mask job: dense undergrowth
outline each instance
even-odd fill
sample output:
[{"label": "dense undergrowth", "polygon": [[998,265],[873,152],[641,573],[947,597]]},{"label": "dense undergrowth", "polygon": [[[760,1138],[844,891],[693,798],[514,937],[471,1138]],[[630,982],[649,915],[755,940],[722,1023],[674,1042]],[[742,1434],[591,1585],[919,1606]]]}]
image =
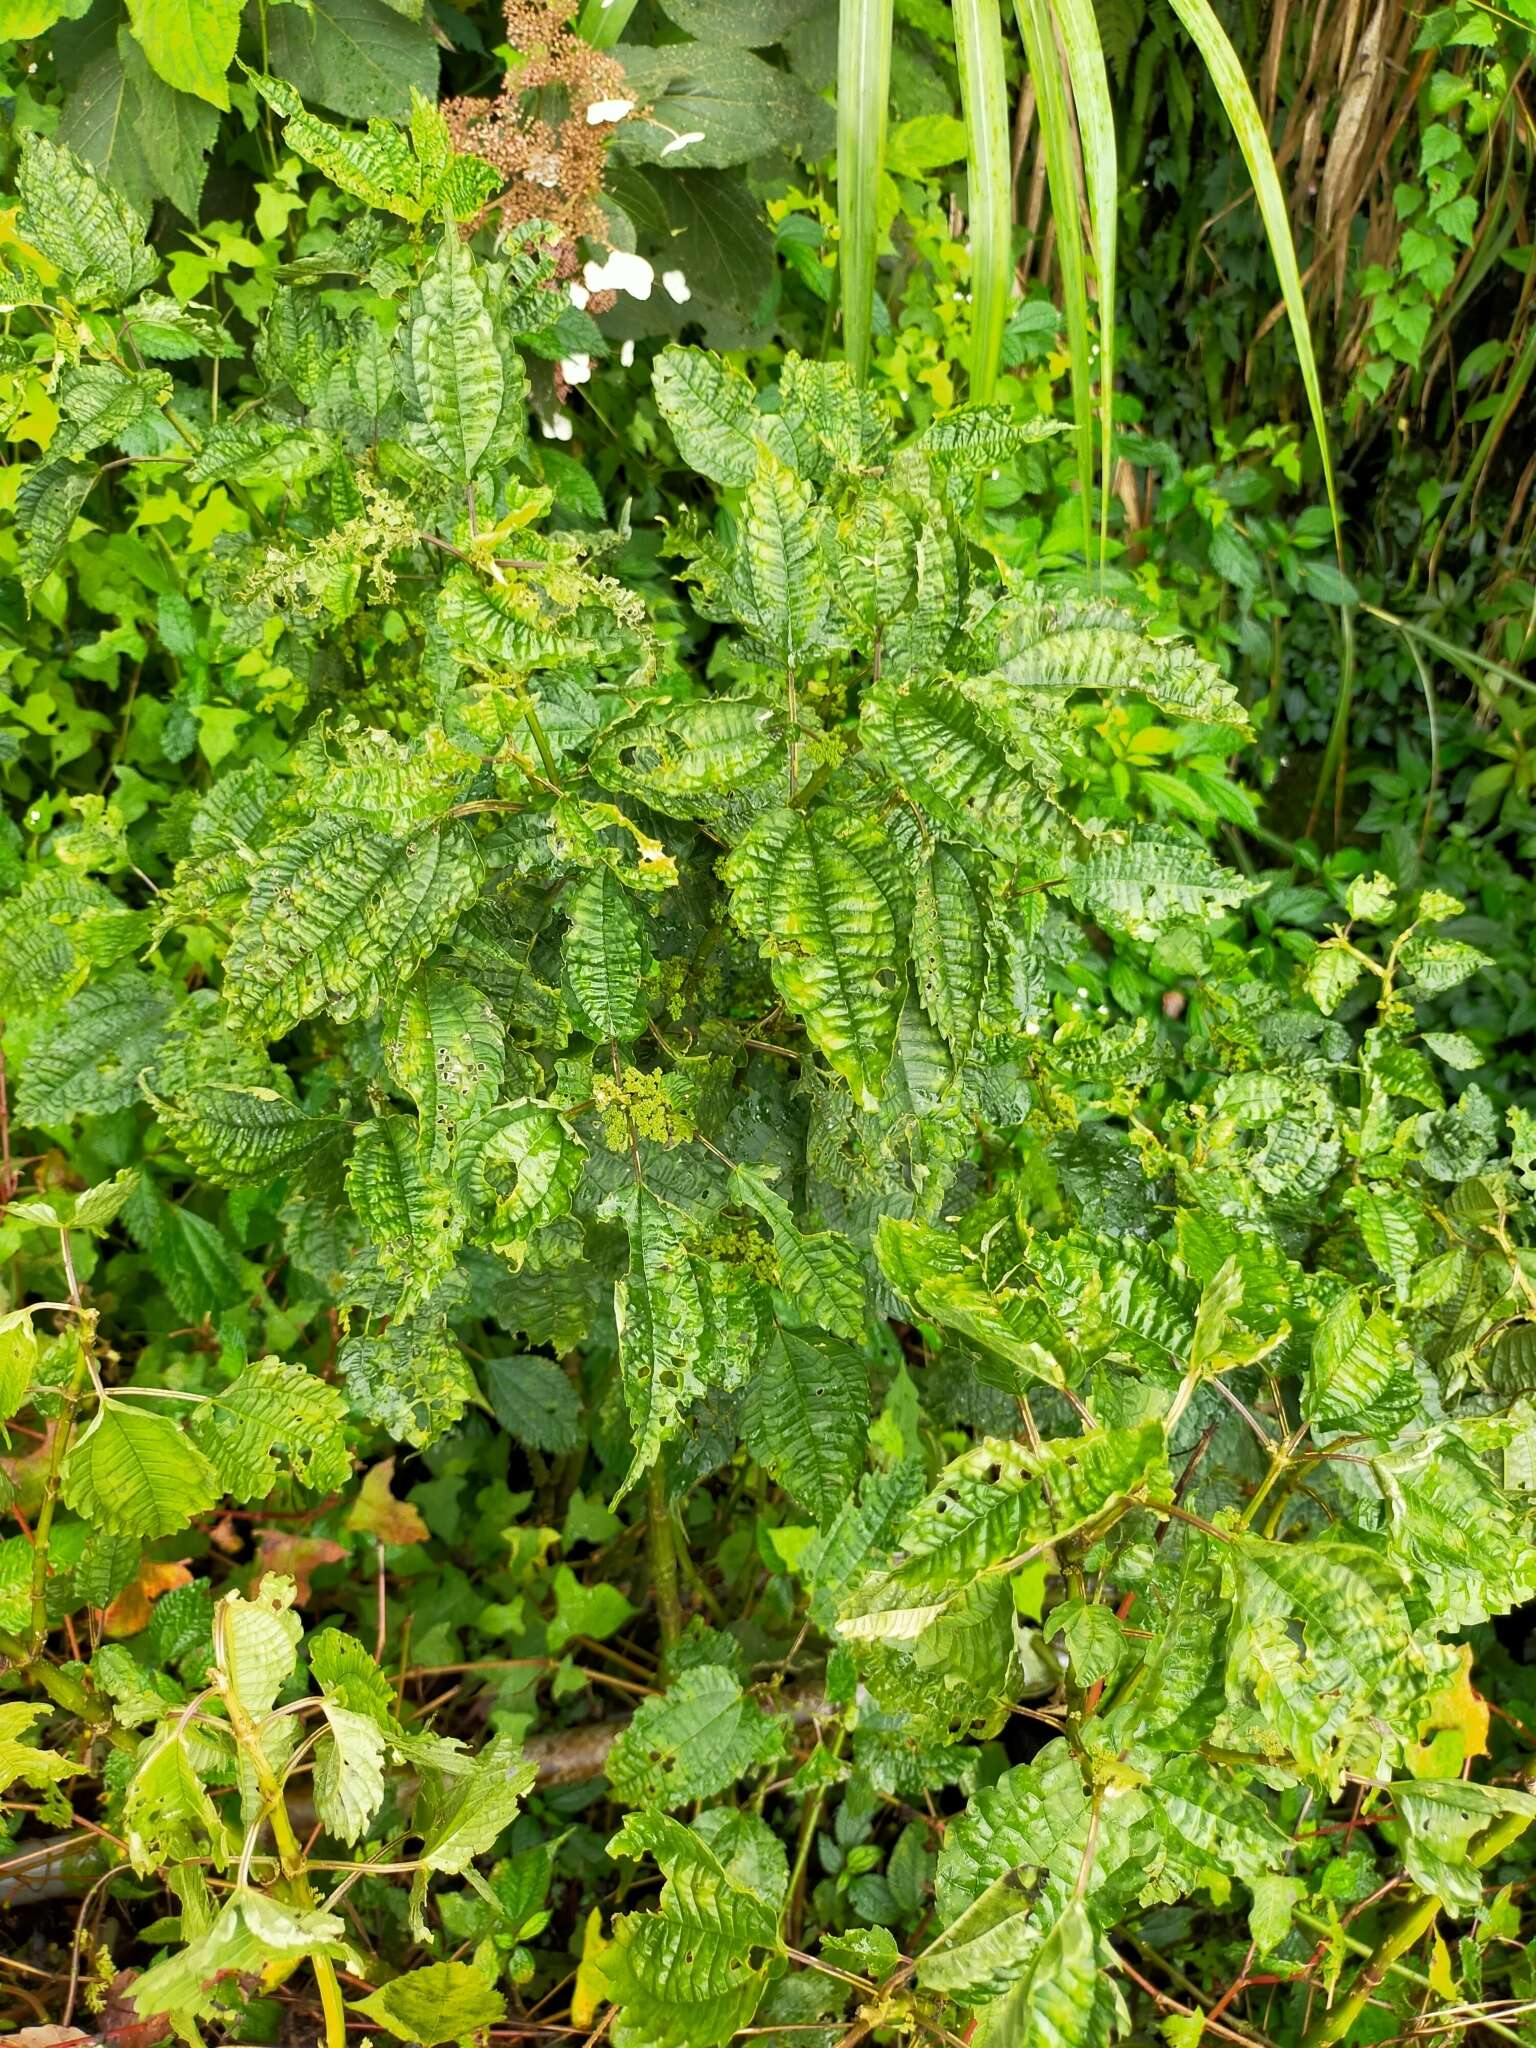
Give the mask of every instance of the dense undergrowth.
[{"label": "dense undergrowth", "polygon": [[[1350,550],[1342,571],[1267,283],[1198,79],[1159,22],[1103,10],[1132,179],[1110,559],[1084,561],[1064,350],[1025,99],[1015,124],[1020,271],[995,401],[966,404],[971,319],[949,10],[901,7],[879,227],[890,237],[862,384],[836,345],[831,11],[782,1],[507,12],[508,52],[477,16],[406,10],[210,10],[190,43],[152,8],[62,21],[14,0],[15,202],[0,214],[5,267],[0,920],[0,1387],[8,1532],[0,1540],[0,2016],[40,2043],[589,2040],[636,2048],[970,2041],[980,2048],[1103,2048],[1119,2038],[1279,2048],[1528,2031],[1536,1546],[1536,1153],[1523,684],[1530,601],[1518,428],[1530,244],[1501,187],[1461,234],[1477,167],[1428,142],[1420,198],[1393,204],[1489,262],[1441,280],[1392,257],[1370,194],[1330,191],[1318,232],[1360,215],[1348,293],[1324,309]],[[1525,30],[1454,8],[1423,27],[1409,125],[1518,153]],[[1436,376],[1496,399],[1466,487],[1427,478],[1403,407],[1447,450],[1474,433]],[[1456,311],[1513,320],[1508,354],[1438,370],[1430,337]],[[1279,157],[1316,81],[1276,30]],[[1197,212],[1241,291],[1181,286]]]}]

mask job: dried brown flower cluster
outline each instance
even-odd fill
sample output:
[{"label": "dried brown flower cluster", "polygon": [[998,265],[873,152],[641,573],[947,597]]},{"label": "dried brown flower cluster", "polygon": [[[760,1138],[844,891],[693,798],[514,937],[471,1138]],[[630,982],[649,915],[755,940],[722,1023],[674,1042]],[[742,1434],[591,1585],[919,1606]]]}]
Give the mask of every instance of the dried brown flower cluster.
[{"label": "dried brown flower cluster", "polygon": [[519,61],[508,70],[496,98],[458,97],[442,106],[455,146],[484,158],[503,174],[505,188],[489,209],[509,227],[534,219],[551,222],[571,245],[580,234],[602,234],[602,219],[596,204],[612,122],[592,124],[586,115],[589,106],[627,98],[626,77],[616,59],[593,48],[571,28],[572,0],[503,0],[507,40]]}]

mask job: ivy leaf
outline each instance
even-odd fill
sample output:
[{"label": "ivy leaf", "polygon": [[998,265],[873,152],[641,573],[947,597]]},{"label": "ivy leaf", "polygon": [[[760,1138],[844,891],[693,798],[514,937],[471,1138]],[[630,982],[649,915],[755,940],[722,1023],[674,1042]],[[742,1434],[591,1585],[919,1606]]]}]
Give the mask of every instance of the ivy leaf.
[{"label": "ivy leaf", "polygon": [[812,1042],[848,1084],[860,1108],[877,1109],[901,1009],[905,918],[900,925],[884,863],[862,833],[820,808],[809,817],[783,809],[762,814],[725,864],[724,874],[732,889],[732,916],[759,944],[781,997],[804,1020]]},{"label": "ivy leaf", "polygon": [[404,976],[445,937],[480,886],[480,857],[461,822],[399,838],[358,820],[323,816],[263,849],[247,908],[226,959],[225,993],[233,1022],[274,1039],[324,1009],[341,1021],[373,1012]]},{"label": "ivy leaf", "polygon": [[564,984],[576,1023],[593,1039],[630,1042],[646,1030],[647,1014],[642,984],[650,958],[643,915],[610,869],[604,867],[589,876],[572,897],[563,952]]},{"label": "ivy leaf", "polygon": [[429,2048],[463,2038],[506,2020],[506,2000],[478,1968],[468,1963],[452,1962],[427,1965],[397,1977],[352,2007],[395,2038]]},{"label": "ivy leaf", "polygon": [[616,1798],[628,1805],[673,1809],[717,1793],[783,1754],[783,1727],[778,1720],[761,1712],[729,1671],[717,1665],[699,1665],[683,1672],[663,1696],[643,1700],[610,1751],[605,1770]]},{"label": "ivy leaf", "polygon": [[865,1463],[869,1410],[868,1372],[862,1353],[817,1331],[776,1329],[750,1383],[742,1419],[743,1433],[755,1459],[773,1473],[786,1490],[824,1528],[832,1522],[852,1496]]},{"label": "ivy leaf", "polygon": [[605,1960],[605,1973],[620,2010],[613,2033],[619,2048],[720,2048],[753,2019],[766,1984],[766,1956],[779,1951],[777,1915],[756,1888],[739,1882],[698,1832],[659,1812],[632,1813],[608,1845],[609,1856],[654,1857],[665,1878],[657,1912],[623,1915],[614,1923],[614,1947]]},{"label": "ivy leaf", "polygon": [[63,1493],[65,1504],[95,1526],[116,1535],[143,1538],[173,1534],[213,1505],[219,1494],[219,1480],[213,1466],[172,1417],[120,1398],[103,1400],[91,1425],[76,1439],[64,1466]]}]

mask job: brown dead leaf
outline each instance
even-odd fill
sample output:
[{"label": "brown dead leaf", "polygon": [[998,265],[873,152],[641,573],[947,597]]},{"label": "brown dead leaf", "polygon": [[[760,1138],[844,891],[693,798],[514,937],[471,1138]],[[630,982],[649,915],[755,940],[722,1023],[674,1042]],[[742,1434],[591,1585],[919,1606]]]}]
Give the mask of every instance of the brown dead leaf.
[{"label": "brown dead leaf", "polygon": [[184,1562],[167,1563],[146,1559],[141,1561],[136,1577],[112,1601],[103,1612],[104,1635],[113,1640],[134,1636],[148,1626],[154,1601],[163,1593],[191,1583],[193,1574]]},{"label": "brown dead leaf", "polygon": [[296,1603],[301,1607],[306,1604],[312,1591],[311,1576],[315,1570],[325,1565],[343,1561],[348,1555],[347,1548],[334,1540],[273,1528],[256,1531],[257,1559],[262,1571],[291,1577],[297,1586]]}]

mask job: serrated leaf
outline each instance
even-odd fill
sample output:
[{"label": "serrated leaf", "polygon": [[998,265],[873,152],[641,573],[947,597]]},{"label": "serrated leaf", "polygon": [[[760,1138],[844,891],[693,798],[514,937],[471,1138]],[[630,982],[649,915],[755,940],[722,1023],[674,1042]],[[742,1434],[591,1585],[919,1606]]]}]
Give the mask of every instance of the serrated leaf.
[{"label": "serrated leaf", "polygon": [[1390,1434],[1419,1407],[1419,1392],[1412,1370],[1412,1350],[1406,1336],[1383,1310],[1369,1311],[1358,1290],[1346,1293],[1321,1321],[1313,1340],[1311,1368],[1303,1405],[1310,1419],[1326,1427]]},{"label": "serrated leaf", "polygon": [[913,959],[924,1010],[958,1060],[965,1058],[980,1023],[988,966],[985,911],[981,894],[966,864],[954,849],[939,843],[917,870],[913,931]]},{"label": "serrated leaf", "polygon": [[467,245],[457,234],[442,235],[419,287],[419,307],[413,311],[408,328],[408,376],[421,447],[444,473],[467,485],[491,446],[506,403],[520,404],[521,391],[508,391],[507,375],[483,281]]},{"label": "serrated leaf", "polygon": [[811,1323],[856,1345],[866,1337],[863,1261],[849,1239],[830,1231],[801,1232],[789,1207],[760,1176],[742,1167],[732,1176],[732,1194],[768,1222],[779,1264],[779,1286]]},{"label": "serrated leaf", "polygon": [[392,1077],[415,1101],[432,1169],[445,1173],[464,1126],[494,1105],[500,1092],[506,1057],[506,1030],[489,998],[466,979],[429,968],[412,977],[399,996],[384,1047]]},{"label": "serrated leaf", "polygon": [[883,682],[866,697],[861,727],[866,742],[893,778],[944,832],[1010,861],[1047,859],[1067,842],[1071,830],[1065,817],[1020,758],[1012,757],[969,699],[948,683],[906,684],[894,679]]},{"label": "serrated leaf", "polygon": [[1032,1301],[1012,1290],[988,1288],[979,1263],[950,1235],[926,1226],[886,1216],[876,1231],[876,1251],[882,1272],[898,1294],[922,1315],[970,1339],[1027,1377],[1057,1386],[1063,1382],[1062,1366],[1045,1346],[1051,1327]]},{"label": "serrated leaf", "polygon": [[982,629],[990,658],[1007,681],[1023,691],[1135,693],[1176,718],[1247,728],[1247,717],[1235,690],[1216,666],[1187,644],[1155,638],[1128,611],[1105,601],[1070,598],[1029,585],[1011,591],[984,621]]},{"label": "serrated leaf", "polygon": [[47,1706],[25,1702],[9,1701],[0,1704],[0,1794],[18,1782],[42,1790],[79,1771],[82,1767],[69,1758],[50,1750],[41,1749],[27,1738],[34,1723],[48,1712]]},{"label": "serrated leaf", "polygon": [[96,1527],[127,1537],[158,1537],[176,1532],[214,1504],[220,1490],[214,1468],[171,1416],[119,1398],[103,1400],[92,1424],[76,1439],[64,1466],[63,1495],[66,1505]]},{"label": "serrated leaf", "polygon": [[699,1833],[660,1813],[631,1814],[608,1846],[609,1855],[655,1858],[665,1877],[657,1912],[622,1915],[614,1924],[614,1947],[605,1960],[605,1974],[621,2010],[613,2031],[620,2048],[720,2048],[753,2019],[766,1982],[766,1969],[757,1952],[778,1949],[777,1915],[757,1889],[737,1881]]},{"label": "serrated leaf", "polygon": [[1143,829],[1120,843],[1103,847],[1072,867],[1067,876],[1067,892],[1080,911],[1108,928],[1138,939],[1154,939],[1168,925],[1209,920],[1244,901],[1261,887],[1222,865],[1197,841]]},{"label": "serrated leaf", "polygon": [[480,886],[480,858],[464,826],[457,822],[402,838],[355,819],[323,816],[263,849],[247,908],[226,958],[226,998],[235,1023],[274,1039],[323,1009],[342,1021],[375,1011],[392,989],[449,931]]},{"label": "serrated leaf", "polygon": [[1096,1933],[1085,1906],[1074,1901],[1042,1939],[1027,1973],[999,2000],[984,2009],[972,2038],[976,2048],[1105,2048],[1129,2023],[1124,2001],[1107,1966],[1106,1946]]},{"label": "serrated leaf", "polygon": [[424,211],[419,160],[395,124],[374,118],[363,134],[338,128],[311,115],[300,97],[285,81],[255,72],[250,77],[259,94],[284,118],[284,140],[297,154],[316,167],[333,184],[372,207],[395,212],[408,221],[420,220]]},{"label": "serrated leaf", "polygon": [[99,473],[92,464],[47,461],[30,468],[17,493],[15,512],[20,539],[17,556],[17,576],[29,595],[46,579],[58,562],[76,518]]},{"label": "serrated leaf", "polygon": [[430,1964],[395,1977],[352,2008],[397,2039],[431,2048],[497,2025],[506,2018],[506,1999],[477,1967],[463,1961]]},{"label": "serrated leaf", "polygon": [[642,983],[650,959],[644,916],[612,871],[604,867],[589,877],[572,896],[562,957],[565,989],[578,1025],[593,1039],[631,1042],[646,1029],[647,1014]]},{"label": "serrated leaf", "polygon": [[643,1700],[610,1751],[605,1770],[615,1797],[627,1805],[671,1809],[712,1796],[783,1754],[783,1726],[746,1696],[732,1674],[718,1665],[700,1665],[682,1673],[663,1696]]},{"label": "serrated leaf", "polygon": [[224,1683],[249,1716],[255,1719],[268,1712],[296,1667],[302,1628],[298,1615],[292,1611],[296,1590],[293,1580],[266,1573],[253,1596],[248,1598],[233,1590],[219,1601],[214,1612],[214,1647],[216,1661]]},{"label": "serrated leaf", "polygon": [[852,1496],[865,1463],[869,1413],[868,1371],[863,1357],[853,1347],[814,1331],[776,1329],[750,1382],[741,1425],[751,1453],[824,1528],[832,1522]]},{"label": "serrated leaf", "polygon": [[123,967],[93,980],[64,1007],[46,1038],[37,1045],[25,1063],[13,1103],[14,1113],[30,1126],[68,1122],[78,1117],[109,1114],[139,1099],[139,1076],[153,1065],[171,1006],[171,991],[135,970]]},{"label": "serrated leaf", "polygon": [[146,220],[121,197],[98,179],[93,170],[72,151],[34,134],[26,139],[17,181],[23,208],[19,224],[22,235],[57,267],[67,288],[80,302],[119,306],[154,281],[160,265],[145,243]]},{"label": "serrated leaf", "polygon": [[743,375],[716,356],[698,349],[668,346],[659,353],[652,368],[652,385],[657,404],[672,433],[688,467],[724,486],[747,486],[757,474],[760,446],[767,446],[784,462],[793,464],[794,448],[781,419],[758,412],[753,387]]},{"label": "serrated leaf", "polygon": [[215,2010],[222,2001],[220,1982],[231,1977],[256,1974],[269,1965],[293,1966],[307,1956],[326,1955],[350,1967],[358,1966],[345,1940],[345,1923],[337,1915],[281,1903],[255,1890],[237,1889],[228,1896],[208,1930],[182,1947],[174,1947],[132,1982],[128,1994],[142,2019],[174,2014],[184,2025]]},{"label": "serrated leaf", "polygon": [[877,1109],[901,1011],[904,922],[900,925],[881,849],[871,847],[867,837],[820,808],[807,817],[797,812],[773,811],[759,818],[725,864],[724,875],[733,890],[732,915],[758,943],[784,1001],[804,1019],[811,1041],[848,1084],[860,1108]]},{"label": "serrated leaf", "polygon": [[279,1463],[305,1485],[323,1494],[343,1487],[351,1475],[352,1459],[345,1437],[346,1402],[340,1391],[298,1364],[269,1355],[247,1366],[225,1391],[195,1408],[188,1434],[216,1468],[222,1489],[242,1503],[267,1497],[278,1479]]},{"label": "serrated leaf", "polygon": [[409,1314],[451,1271],[464,1223],[444,1184],[422,1165],[416,1119],[398,1115],[370,1121],[359,1129],[347,1174],[347,1197],[370,1240],[383,1273],[401,1286],[396,1313]]},{"label": "serrated leaf", "polygon": [[581,1441],[580,1421],[581,1405],[575,1386],[554,1361],[535,1355],[487,1359],[483,1368],[488,1398],[498,1421],[522,1443],[545,1454],[564,1455],[576,1449]]},{"label": "serrated leaf", "polygon": [[725,587],[725,597],[738,621],[779,661],[792,670],[802,665],[819,647],[829,594],[821,553],[814,500],[809,486],[767,448],[762,448],[742,506],[740,540]]},{"label": "serrated leaf", "polygon": [[615,1284],[615,1307],[621,1371],[634,1449],[621,1494],[650,1466],[673,1431],[685,1406],[704,1392],[702,1361],[709,1322],[701,1277],[685,1246],[678,1216],[643,1186],[636,1186],[624,1200],[623,1211],[629,1246],[628,1273]]},{"label": "serrated leaf", "polygon": [[240,0],[128,0],[131,28],[154,71],[172,88],[193,94],[224,111],[230,104],[227,74],[235,55],[240,23]]},{"label": "serrated leaf", "polygon": [[447,1327],[429,1315],[401,1317],[379,1332],[361,1331],[345,1339],[336,1360],[353,1407],[396,1439],[424,1448],[454,1425],[479,1392],[466,1362]]},{"label": "serrated leaf", "polygon": [[324,1709],[326,1730],[315,1747],[314,1787],[317,1812],[328,1833],[352,1847],[363,1838],[383,1802],[385,1788],[383,1775],[384,1737],[373,1718],[328,1700]]},{"label": "serrated leaf", "polygon": [[487,1853],[514,1818],[537,1775],[537,1765],[522,1758],[521,1742],[500,1734],[486,1744],[469,1768],[436,1787],[425,1787],[412,1821],[422,1838],[418,1857],[426,1870],[448,1874],[462,1874],[475,1857]]}]

